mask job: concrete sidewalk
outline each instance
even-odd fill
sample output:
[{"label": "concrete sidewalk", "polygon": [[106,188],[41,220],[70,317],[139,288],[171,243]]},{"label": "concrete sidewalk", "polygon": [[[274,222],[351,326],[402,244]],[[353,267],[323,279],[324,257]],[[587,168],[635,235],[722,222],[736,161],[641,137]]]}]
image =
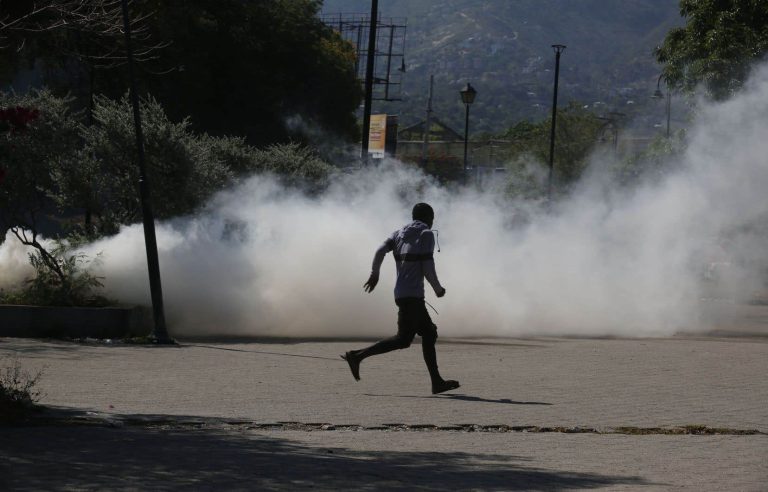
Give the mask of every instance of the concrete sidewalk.
[{"label": "concrete sidewalk", "polygon": [[609,427],[630,426],[644,427],[698,425],[722,428],[768,430],[768,339],[679,339],[647,340],[538,339],[534,340],[444,340],[438,344],[438,358],[443,375],[460,380],[463,387],[450,393],[432,396],[419,345],[366,360],[361,367],[362,381],[356,383],[338,354],[367,342],[221,343],[189,342],[170,348],[121,345],[93,345],[18,339],[1,339],[0,355],[18,353],[25,368],[45,370],[41,385],[45,404],[111,413],[173,415],[237,418],[262,423],[290,421],[371,426],[392,423],[447,425],[457,424]]},{"label": "concrete sidewalk", "polygon": [[[718,331],[716,336],[683,336],[664,339],[563,339],[439,340],[438,359],[443,376],[461,380],[460,390],[433,397],[419,346],[369,359],[361,366],[362,381],[356,383],[338,355],[367,341],[245,341],[238,343],[183,341],[178,348],[79,343],[0,338],[0,357],[16,353],[26,369],[44,368],[42,403],[102,417],[153,416],[118,428],[53,425],[2,430],[0,452],[5,458],[0,488],[23,489],[117,488],[332,489],[469,489],[498,490],[611,488],[767,490],[768,476],[768,333],[759,315],[747,331],[739,323]],[[666,435],[669,428],[705,426],[719,435]],[[564,433],[581,429],[589,434]]]}]

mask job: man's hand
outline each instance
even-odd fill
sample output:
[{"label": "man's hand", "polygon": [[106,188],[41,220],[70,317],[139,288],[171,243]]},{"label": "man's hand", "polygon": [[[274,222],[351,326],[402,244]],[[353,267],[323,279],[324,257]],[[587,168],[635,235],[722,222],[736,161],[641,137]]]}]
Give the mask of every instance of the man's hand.
[{"label": "man's hand", "polygon": [[446,291],[446,289],[442,287],[440,291],[436,291],[436,296],[439,298],[443,297],[445,295]]},{"label": "man's hand", "polygon": [[364,290],[369,293],[373,291],[377,284],[379,280],[379,277],[377,273],[372,272],[364,285]]}]

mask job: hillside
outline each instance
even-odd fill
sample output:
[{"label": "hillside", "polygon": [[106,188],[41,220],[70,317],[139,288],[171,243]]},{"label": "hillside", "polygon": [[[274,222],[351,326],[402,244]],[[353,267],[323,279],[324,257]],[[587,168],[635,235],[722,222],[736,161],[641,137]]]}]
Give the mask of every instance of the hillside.
[{"label": "hillside", "polygon": [[[566,44],[567,48],[561,59],[560,98],[564,103],[573,100],[592,105],[598,112],[613,110],[633,113],[654,109],[655,101],[650,100],[659,70],[651,53],[670,27],[681,24],[677,0],[523,0],[507,1],[475,0],[384,0],[379,2],[382,16],[407,17],[406,61],[407,71],[404,81],[403,102],[376,103],[375,111],[401,114],[401,123],[406,125],[422,118],[427,96],[429,75],[434,74],[436,79],[434,109],[442,119],[460,130],[462,126],[463,109],[457,91],[469,80],[479,92],[472,109],[473,130],[497,132],[522,119],[546,118],[551,106],[554,59],[551,44]],[[354,12],[363,13],[370,10],[370,0],[325,0],[323,13]]]}]

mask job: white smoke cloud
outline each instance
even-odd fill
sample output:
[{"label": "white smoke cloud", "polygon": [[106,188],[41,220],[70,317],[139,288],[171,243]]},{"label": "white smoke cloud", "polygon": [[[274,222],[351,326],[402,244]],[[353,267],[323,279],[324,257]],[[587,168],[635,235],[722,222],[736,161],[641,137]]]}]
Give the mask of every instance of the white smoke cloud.
[{"label": "white smoke cloud", "polygon": [[[158,225],[158,237],[167,319],[173,336],[196,335],[309,336],[385,336],[395,331],[396,311],[392,297],[394,269],[390,255],[384,262],[380,284],[372,295],[362,292],[375,248],[393,231],[409,221],[411,205],[421,200],[433,204],[442,252],[436,254],[437,271],[448,294],[437,301],[428,286],[427,298],[441,313],[433,316],[443,336],[593,335],[656,336],[707,328],[698,317],[702,297],[711,294],[703,277],[726,276],[729,297],[744,297],[761,284],[760,269],[767,264],[765,240],[752,226],[768,218],[768,203],[764,198],[768,183],[768,70],[761,69],[742,94],[725,103],[704,105],[689,133],[690,145],[675,173],[662,180],[629,190],[609,186],[597,171],[567,200],[548,213],[536,213],[526,225],[515,224],[515,208],[494,193],[447,190],[410,168],[394,162],[339,177],[328,192],[313,198],[281,187],[271,178],[257,175],[236,188],[219,194],[201,215]],[[86,248],[89,254],[103,253],[101,269],[108,295],[127,303],[149,304],[142,226],[136,225]],[[0,247],[1,287],[24,272],[22,251],[10,240]]]},{"label": "white smoke cloud", "polygon": [[26,247],[10,232],[8,232],[4,243],[0,245],[0,290],[17,287],[20,282],[34,273],[33,269],[28,260]]}]

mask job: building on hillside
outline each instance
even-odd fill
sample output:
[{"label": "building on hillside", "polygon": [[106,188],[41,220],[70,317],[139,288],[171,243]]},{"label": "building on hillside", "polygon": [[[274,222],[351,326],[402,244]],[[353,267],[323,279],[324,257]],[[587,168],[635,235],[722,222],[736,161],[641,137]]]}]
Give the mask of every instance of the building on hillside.
[{"label": "building on hillside", "polygon": [[416,164],[427,172],[444,179],[460,179],[463,169],[464,137],[436,117],[432,115],[428,129],[424,120],[398,131],[397,158],[404,162],[410,162]]},{"label": "building on hillside", "polygon": [[[464,137],[436,117],[432,116],[430,123],[429,140],[437,142],[454,142],[459,141],[463,143]],[[414,141],[423,143],[426,121],[421,121],[413,125],[398,131],[398,140],[404,142]]]},{"label": "building on hillside", "polygon": [[[404,162],[413,162],[429,173],[445,179],[459,179],[463,172],[464,160],[464,136],[450,127],[438,118],[432,115],[429,130],[425,130],[426,122],[422,121],[398,131],[397,158]],[[485,181],[490,175],[496,175],[505,171],[503,164],[498,162],[504,147],[508,142],[499,140],[475,141],[469,140],[467,152],[467,175],[478,181]]]}]

